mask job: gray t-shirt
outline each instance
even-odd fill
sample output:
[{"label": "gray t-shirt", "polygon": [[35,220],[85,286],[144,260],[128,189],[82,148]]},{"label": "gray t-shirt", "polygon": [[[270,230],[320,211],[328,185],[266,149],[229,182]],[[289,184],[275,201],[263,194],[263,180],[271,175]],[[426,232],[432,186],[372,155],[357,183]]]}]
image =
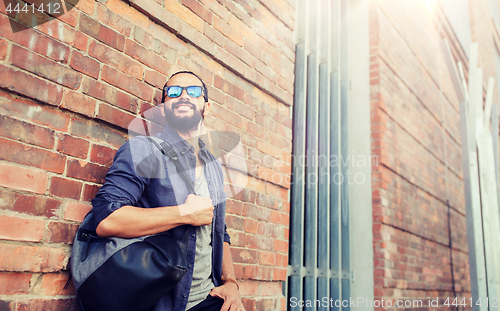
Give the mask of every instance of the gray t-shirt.
[{"label": "gray t-shirt", "polygon": [[[186,310],[188,310],[204,300],[214,286],[211,276],[212,266],[212,242],[211,240],[212,224],[196,227],[196,239],[195,262],[193,269],[193,277]],[[208,186],[204,170],[203,167],[201,176],[195,180],[195,191],[198,196],[206,197],[210,197]]]}]

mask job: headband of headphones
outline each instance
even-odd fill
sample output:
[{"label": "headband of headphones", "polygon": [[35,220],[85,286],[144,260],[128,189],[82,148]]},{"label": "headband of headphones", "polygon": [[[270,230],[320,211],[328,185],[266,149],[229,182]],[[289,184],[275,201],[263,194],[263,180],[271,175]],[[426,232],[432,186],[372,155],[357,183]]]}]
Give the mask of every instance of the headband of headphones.
[{"label": "headband of headphones", "polygon": [[[202,84],[204,91],[204,98],[205,102],[208,102],[208,90],[205,84],[199,76],[194,73],[190,71],[181,71],[174,73],[169,79],[169,80],[176,75],[181,74],[190,74],[194,76],[199,79]],[[162,102],[166,101],[165,100],[166,94],[166,89],[168,81],[167,82],[163,88],[162,95]]]}]

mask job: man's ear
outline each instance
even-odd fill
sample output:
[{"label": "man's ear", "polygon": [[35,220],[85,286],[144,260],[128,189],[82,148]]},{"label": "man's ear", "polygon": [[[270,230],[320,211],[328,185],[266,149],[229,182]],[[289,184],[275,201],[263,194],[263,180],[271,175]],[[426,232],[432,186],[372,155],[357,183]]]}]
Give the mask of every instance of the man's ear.
[{"label": "man's ear", "polygon": [[210,102],[205,102],[205,104],[203,114],[204,117],[209,114],[210,108]]},{"label": "man's ear", "polygon": [[160,107],[160,111],[163,117],[165,117],[165,103],[162,103],[158,106]]}]

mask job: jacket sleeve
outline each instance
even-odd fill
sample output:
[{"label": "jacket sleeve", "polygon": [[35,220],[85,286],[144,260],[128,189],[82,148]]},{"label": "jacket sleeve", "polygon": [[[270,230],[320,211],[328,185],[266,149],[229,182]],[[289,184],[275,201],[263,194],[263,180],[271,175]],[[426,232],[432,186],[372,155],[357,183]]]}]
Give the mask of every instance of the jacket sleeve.
[{"label": "jacket sleeve", "polygon": [[112,165],[107,173],[105,182],[96,196],[92,201],[96,227],[104,219],[112,213],[123,206],[128,205],[135,206],[137,202],[141,197],[144,190],[149,183],[151,178],[150,173],[153,172],[154,163],[150,145],[146,140],[136,137],[124,144],[117,152]]}]

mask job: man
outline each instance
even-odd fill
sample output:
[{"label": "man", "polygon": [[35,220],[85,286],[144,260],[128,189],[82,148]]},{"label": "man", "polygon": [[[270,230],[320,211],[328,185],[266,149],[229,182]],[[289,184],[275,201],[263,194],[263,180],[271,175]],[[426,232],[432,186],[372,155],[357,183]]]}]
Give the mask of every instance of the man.
[{"label": "man", "polygon": [[[162,112],[167,121],[167,126],[157,136],[173,146],[195,187],[196,195],[189,193],[189,189],[167,157],[162,158],[169,173],[158,172],[159,164],[150,160],[155,147],[143,137],[133,138],[118,150],[113,164],[108,173],[106,181],[93,201],[98,235],[104,237],[110,236],[128,238],[149,235],[169,230],[179,240],[186,227],[190,234],[187,251],[188,272],[172,291],[165,295],[155,306],[155,311],[196,311],[201,310],[244,311],[235,277],[229,243],[230,239],[225,227],[225,194],[223,190],[224,184],[221,165],[206,148],[205,142],[197,137],[204,134],[203,118],[210,112],[207,89],[201,79],[192,72],[183,71],[172,75],[164,88],[162,102],[163,107]],[[146,164],[139,170],[138,163]]]}]

